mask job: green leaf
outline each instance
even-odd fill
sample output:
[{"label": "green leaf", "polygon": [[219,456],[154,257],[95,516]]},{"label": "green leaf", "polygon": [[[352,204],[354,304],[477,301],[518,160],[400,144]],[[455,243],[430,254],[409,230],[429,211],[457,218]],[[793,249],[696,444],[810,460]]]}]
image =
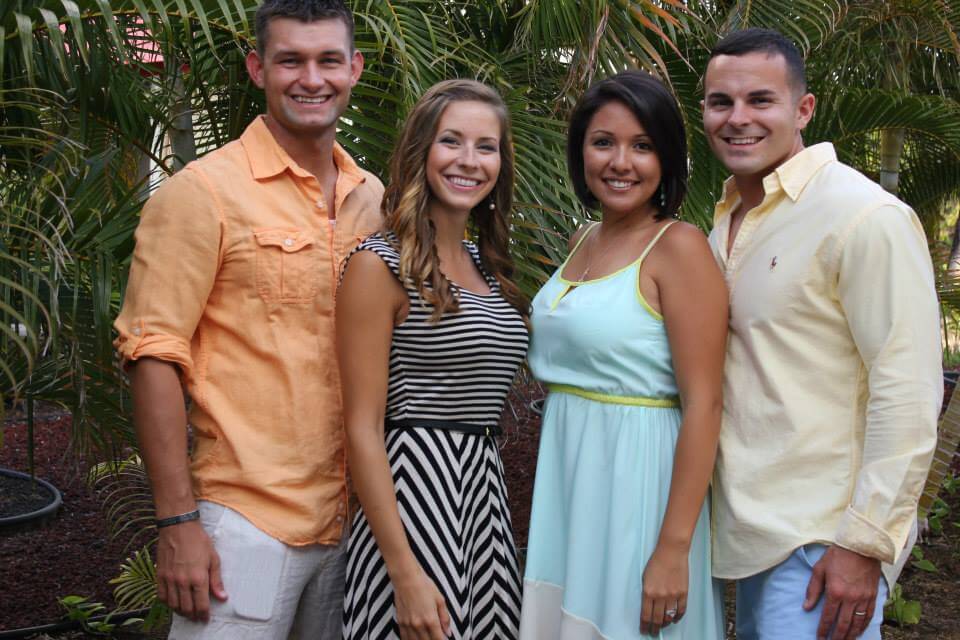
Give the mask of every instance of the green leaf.
[{"label": "green leaf", "polygon": [[910,564],[916,568],[924,571],[936,573],[939,572],[937,568],[931,561],[926,559],[921,559],[923,560],[914,561]]},{"label": "green leaf", "polygon": [[17,31],[20,42],[23,61],[28,79],[32,82],[34,81],[33,38],[33,26],[30,18],[18,12],[14,12],[15,19],[17,24]]}]

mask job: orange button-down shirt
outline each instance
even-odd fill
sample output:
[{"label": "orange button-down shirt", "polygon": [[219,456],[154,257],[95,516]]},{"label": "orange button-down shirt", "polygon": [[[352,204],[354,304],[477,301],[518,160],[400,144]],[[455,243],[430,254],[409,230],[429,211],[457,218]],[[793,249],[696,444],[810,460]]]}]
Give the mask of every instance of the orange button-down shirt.
[{"label": "orange button-down shirt", "polygon": [[333,149],[337,170],[334,224],[326,209],[326,200],[316,178],[295,163],[275,140],[261,117],[237,140],[191,164],[164,182],[143,209],[123,308],[115,324],[120,336],[115,343],[125,364],[147,356],[177,364],[192,400],[190,419],[196,437],[191,466],[195,497],[232,507],[271,536],[291,545],[339,542],[347,512],[348,493],[345,480],[345,452],[338,371],[334,343],[334,299],[341,262],[360,240],[380,227],[383,186],[375,176],[360,169],[340,146]]}]

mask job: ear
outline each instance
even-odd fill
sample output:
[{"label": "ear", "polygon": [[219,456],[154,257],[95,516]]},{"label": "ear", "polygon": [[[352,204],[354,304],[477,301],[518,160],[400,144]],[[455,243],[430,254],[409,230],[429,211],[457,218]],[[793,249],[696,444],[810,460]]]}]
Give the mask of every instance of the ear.
[{"label": "ear", "polygon": [[256,86],[261,89],[264,89],[263,65],[262,61],[257,51],[254,49],[249,52],[246,57],[245,62],[248,73]]},{"label": "ear", "polygon": [[355,49],[352,56],[350,64],[351,68],[351,87],[355,86],[359,80],[364,67],[364,59],[362,53],[358,50]]},{"label": "ear", "polygon": [[797,105],[796,120],[798,130],[802,131],[807,125],[814,115],[816,99],[812,93],[805,93],[800,99]]}]

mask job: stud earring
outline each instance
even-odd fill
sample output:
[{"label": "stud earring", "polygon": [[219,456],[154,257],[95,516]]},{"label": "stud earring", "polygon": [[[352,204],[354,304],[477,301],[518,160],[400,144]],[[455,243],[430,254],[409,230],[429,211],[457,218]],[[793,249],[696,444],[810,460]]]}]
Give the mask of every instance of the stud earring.
[{"label": "stud earring", "polygon": [[489,210],[491,211],[495,210],[496,206],[494,200],[491,198],[490,202],[488,206]]}]

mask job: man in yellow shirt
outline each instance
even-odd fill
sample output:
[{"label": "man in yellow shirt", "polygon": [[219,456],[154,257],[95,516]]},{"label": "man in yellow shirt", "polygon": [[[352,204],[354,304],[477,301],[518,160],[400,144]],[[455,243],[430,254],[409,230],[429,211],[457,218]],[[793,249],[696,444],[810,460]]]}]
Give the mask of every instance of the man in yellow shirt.
[{"label": "man in yellow shirt", "polygon": [[[382,184],[360,168],[335,141],[336,127],[363,69],[363,58],[353,45],[353,17],[341,0],[266,0],[256,14],[257,50],[248,54],[247,67],[254,82],[266,92],[267,113],[250,124],[240,138],[192,163],[164,183],[143,209],[124,306],[116,322],[118,350],[132,377],[136,429],[153,491],[159,535],[157,550],[158,597],[176,612],[170,638],[266,639],[287,637],[340,638],[345,560],[344,536],[348,500],[338,371],[334,347],[334,299],[341,263],[358,241],[379,227]],[[189,468],[182,382],[190,393],[194,445]]]},{"label": "man in yellow shirt", "polygon": [[704,78],[703,127],[714,152],[732,174],[717,208],[710,242],[730,289],[731,311],[724,389],[724,409],[713,493],[714,575],[737,580],[737,630],[739,639],[878,638],[886,589],[896,577],[895,563],[907,552],[918,501],[934,449],[942,389],[938,308],[929,253],[922,228],[909,207],[837,159],[830,142],[805,148],[800,134],[814,114],[815,97],[806,90],[803,61],[795,46],[775,31],[750,29],[730,34],[714,47]]}]

